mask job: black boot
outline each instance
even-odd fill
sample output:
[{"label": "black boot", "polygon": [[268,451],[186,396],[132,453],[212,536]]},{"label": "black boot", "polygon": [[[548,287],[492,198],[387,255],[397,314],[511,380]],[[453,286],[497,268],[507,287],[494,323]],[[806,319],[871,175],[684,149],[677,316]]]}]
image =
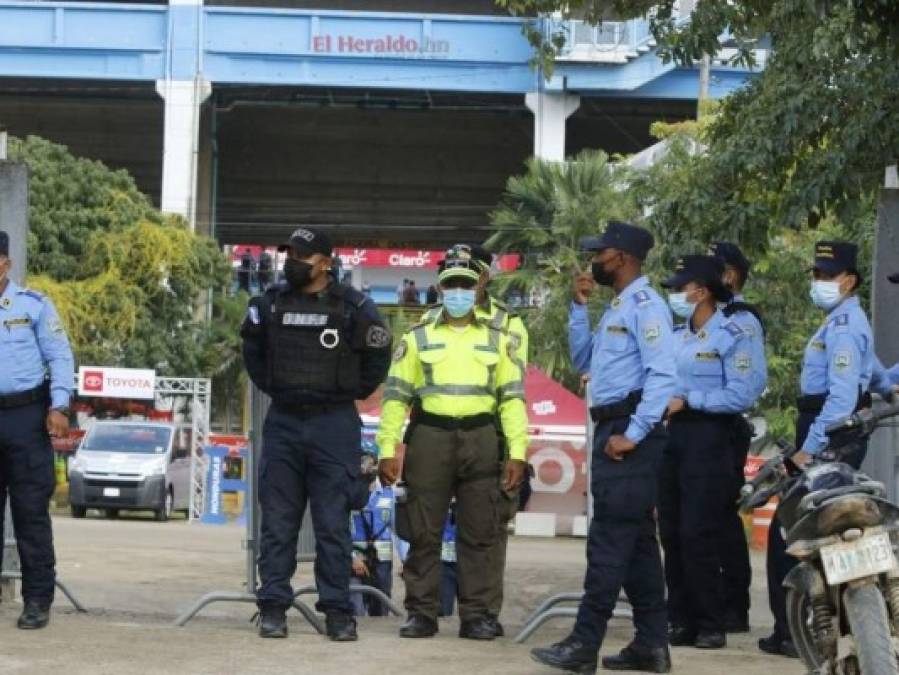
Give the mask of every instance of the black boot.
[{"label": "black boot", "polygon": [[791,658],[798,658],[798,653],[792,639],[786,639],[775,633],[765,638],[759,639],[758,644],[759,649],[768,654],[785,656]]},{"label": "black boot", "polygon": [[423,615],[410,615],[407,621],[401,627],[399,633],[400,637],[407,638],[428,638],[434,636],[438,631],[438,626],[436,621]]},{"label": "black boot", "polygon": [[672,646],[694,646],[697,637],[697,633],[696,629],[691,627],[680,624],[672,624],[669,629],[669,644]]},{"label": "black boot", "polygon": [[344,612],[328,612],[326,615],[326,633],[331,641],[344,642],[359,640],[356,628],[356,621],[354,617]]},{"label": "black boot", "polygon": [[461,638],[486,641],[493,640],[497,637],[495,620],[485,616],[467,620],[463,620],[460,625],[459,636]]},{"label": "black boot", "polygon": [[652,648],[631,644],[626,647],[616,656],[603,657],[602,662],[602,667],[609,670],[630,671],[640,671],[654,673],[667,673],[671,671],[671,663],[670,654],[667,647]]},{"label": "black boot", "polygon": [[259,636],[263,638],[286,638],[288,634],[288,630],[286,620],[286,610],[284,607],[275,605],[263,605],[258,611],[257,618],[259,629]]},{"label": "black boot", "polygon": [[44,604],[33,601],[26,601],[24,609],[17,622],[17,628],[27,630],[40,629],[47,626],[50,618],[49,605]]},{"label": "black boot", "polygon": [[694,646],[699,649],[718,649],[726,647],[726,637],[725,632],[701,630],[698,634],[695,641]]},{"label": "black boot", "polygon": [[531,649],[531,655],[534,660],[545,665],[559,669],[581,674],[595,673],[597,665],[597,648],[586,645],[576,638],[570,636],[549,647]]},{"label": "black boot", "polygon": [[498,617],[492,615],[488,615],[488,619],[493,625],[495,637],[500,638],[505,636],[504,627],[498,619]]}]

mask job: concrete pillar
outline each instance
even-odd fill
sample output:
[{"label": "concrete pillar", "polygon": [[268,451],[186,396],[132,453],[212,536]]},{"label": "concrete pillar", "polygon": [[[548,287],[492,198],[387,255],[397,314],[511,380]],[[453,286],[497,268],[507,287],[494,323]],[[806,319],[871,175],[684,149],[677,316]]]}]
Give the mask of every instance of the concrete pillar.
[{"label": "concrete pillar", "polygon": [[211,104],[203,107],[201,111],[199,130],[199,146],[197,158],[196,205],[196,224],[195,229],[198,234],[209,236],[214,236],[214,222],[216,189],[214,183],[217,179],[215,168],[216,141],[212,121],[213,113]]},{"label": "concrete pillar", "polygon": [[198,77],[193,80],[157,80],[157,91],[165,101],[164,112],[163,172],[161,198],[161,208],[163,212],[181,215],[187,219],[193,230],[196,226],[197,217],[197,195],[198,157],[200,150],[200,107],[211,93],[211,83]]},{"label": "concrete pillar", "polygon": [[539,92],[526,94],[525,101],[528,108],[533,112],[535,121],[534,134],[534,155],[539,158],[554,161],[565,161],[566,119],[576,111],[580,104],[580,98],[574,94]]}]

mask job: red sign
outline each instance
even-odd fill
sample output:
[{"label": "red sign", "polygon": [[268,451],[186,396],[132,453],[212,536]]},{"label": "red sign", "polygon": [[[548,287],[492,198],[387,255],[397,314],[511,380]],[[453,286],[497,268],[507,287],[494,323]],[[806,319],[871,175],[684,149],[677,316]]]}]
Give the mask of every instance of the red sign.
[{"label": "red sign", "polygon": [[[432,270],[436,269],[445,256],[445,251],[435,250],[339,248],[335,252],[341,259],[342,265],[354,267],[373,268],[424,269]],[[502,271],[508,271],[516,269],[519,261],[519,255],[511,254],[500,256],[496,262],[498,269]]]},{"label": "red sign", "polygon": [[83,390],[91,392],[103,392],[103,371],[85,371],[84,374]]}]

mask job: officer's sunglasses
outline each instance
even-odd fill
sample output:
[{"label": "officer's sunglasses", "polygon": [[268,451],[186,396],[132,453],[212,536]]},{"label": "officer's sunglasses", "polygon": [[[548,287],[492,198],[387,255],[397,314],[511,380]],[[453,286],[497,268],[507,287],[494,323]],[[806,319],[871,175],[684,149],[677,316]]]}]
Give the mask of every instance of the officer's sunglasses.
[{"label": "officer's sunglasses", "polygon": [[477,285],[477,281],[462,277],[453,277],[443,281],[440,285],[442,289],[463,289],[467,290],[474,289]]}]

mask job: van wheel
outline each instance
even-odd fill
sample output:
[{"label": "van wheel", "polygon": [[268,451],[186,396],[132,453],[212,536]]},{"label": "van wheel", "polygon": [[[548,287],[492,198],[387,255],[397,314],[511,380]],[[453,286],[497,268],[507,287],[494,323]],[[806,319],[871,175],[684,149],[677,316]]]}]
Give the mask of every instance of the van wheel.
[{"label": "van wheel", "polygon": [[173,514],[174,500],[172,489],[170,487],[166,492],[163,507],[155,511],[155,519],[159,522],[165,522],[171,518]]},{"label": "van wheel", "polygon": [[74,504],[70,506],[71,516],[78,519],[86,517],[87,507],[85,506],[79,506]]}]

